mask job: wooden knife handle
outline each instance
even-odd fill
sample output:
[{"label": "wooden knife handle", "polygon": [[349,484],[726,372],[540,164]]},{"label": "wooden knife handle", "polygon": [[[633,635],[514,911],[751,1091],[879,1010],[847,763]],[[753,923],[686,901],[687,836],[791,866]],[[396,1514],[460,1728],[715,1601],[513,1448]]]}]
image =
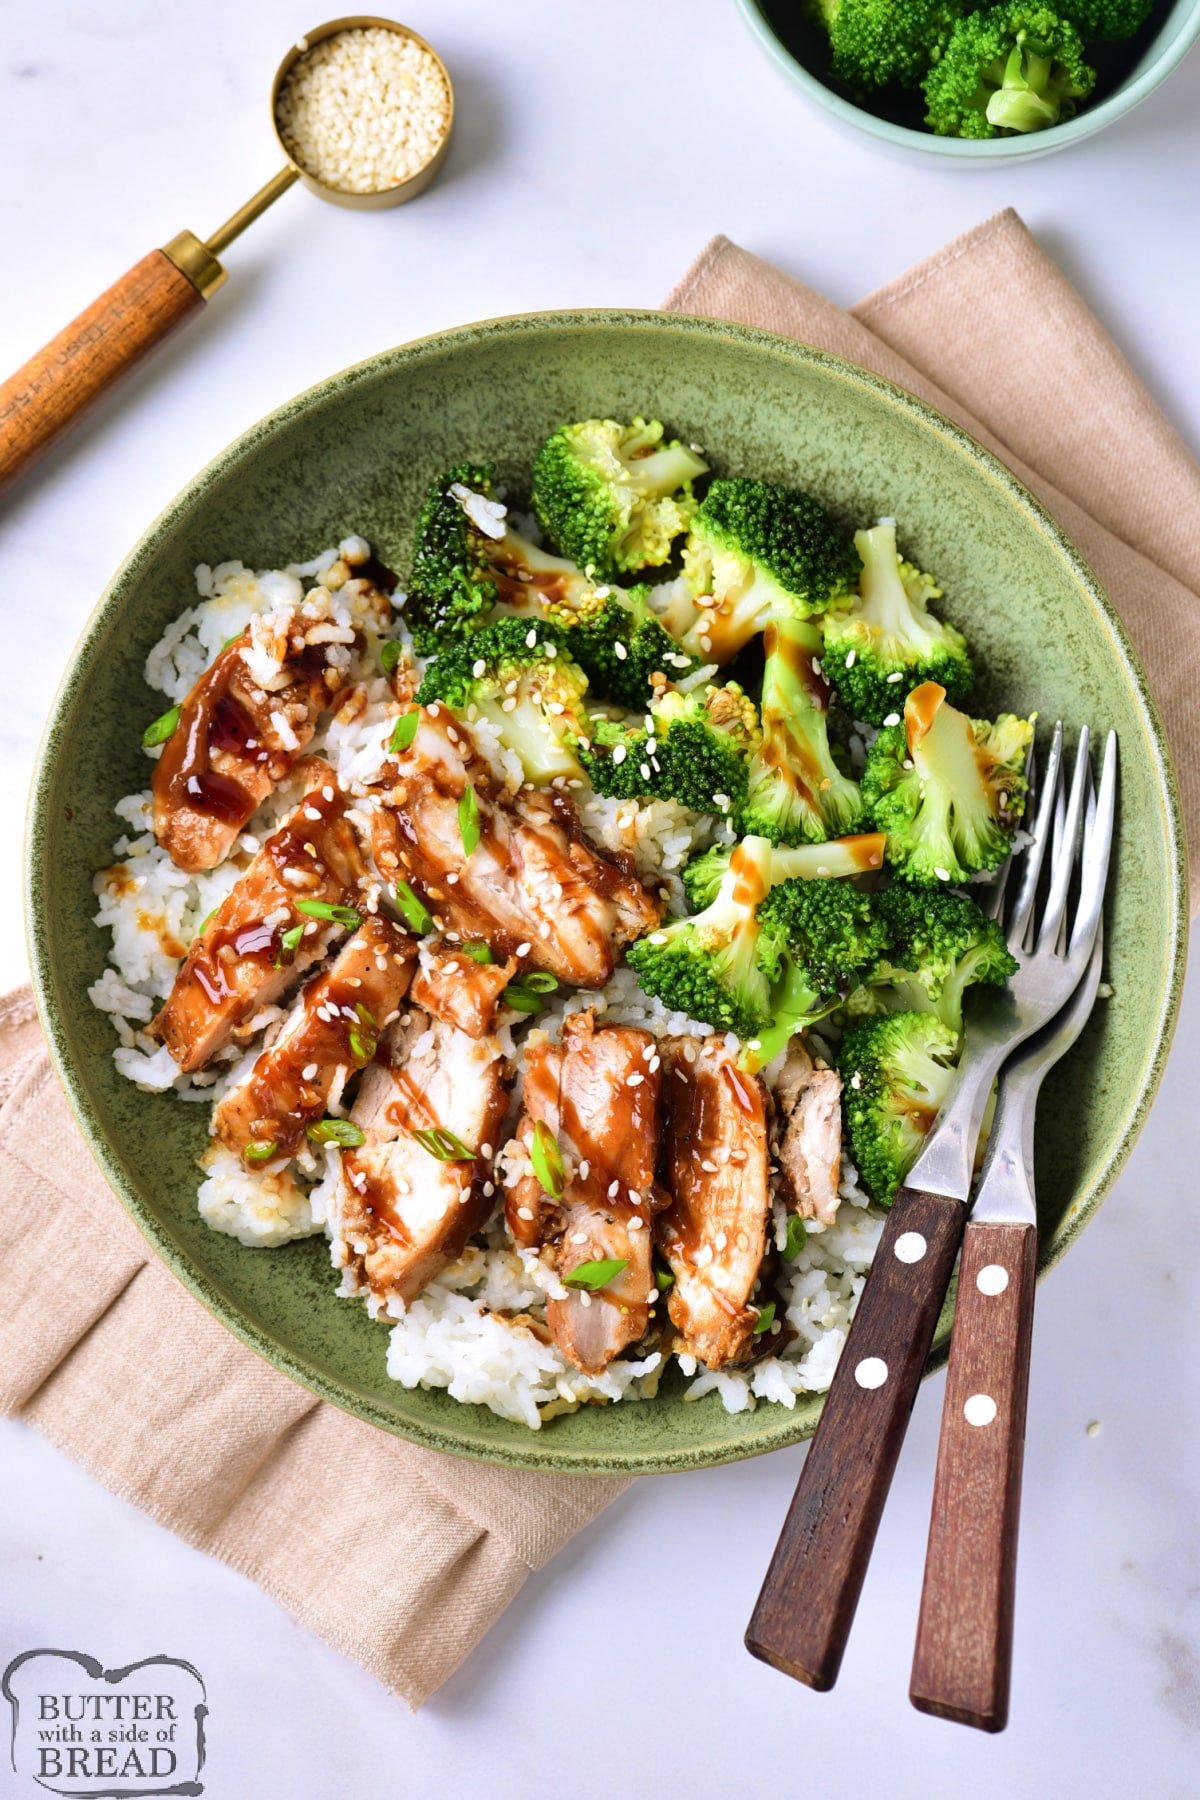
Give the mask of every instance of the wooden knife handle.
[{"label": "wooden knife handle", "polygon": [[836,1678],[889,1487],[964,1229],[967,1208],[960,1201],[902,1187],[892,1207],[800,1477],[799,1483],[745,1638],[751,1653],[818,1690],[829,1689]]},{"label": "wooden knife handle", "polygon": [[198,287],[159,249],[144,257],[0,387],[0,490],[24,472],[110,389],[205,303]]},{"label": "wooden knife handle", "polygon": [[910,1689],[911,1702],[920,1710],[996,1733],[1005,1727],[1009,1703],[1017,1544],[1037,1254],[1037,1231],[1033,1225],[972,1223],[966,1229],[941,1427],[925,1571]]}]

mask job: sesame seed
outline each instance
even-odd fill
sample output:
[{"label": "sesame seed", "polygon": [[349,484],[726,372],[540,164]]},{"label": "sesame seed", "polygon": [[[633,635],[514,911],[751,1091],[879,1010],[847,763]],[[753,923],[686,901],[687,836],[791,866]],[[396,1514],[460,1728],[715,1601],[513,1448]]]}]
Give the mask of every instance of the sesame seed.
[{"label": "sesame seed", "polygon": [[644,1223],[641,1218],[636,1215],[629,1220],[628,1228],[630,1232],[641,1231],[644,1227]]},{"label": "sesame seed", "polygon": [[848,670],[853,666],[856,660],[856,651],[852,649],[846,656],[845,661],[845,668]]},{"label": "sesame seed", "polygon": [[888,675],[886,679],[889,684],[899,683],[903,678],[903,671],[894,671]]},{"label": "sesame seed", "polygon": [[304,1080],[309,1081],[315,1079],[319,1072],[319,1065],[315,1063],[309,1063],[304,1068],[302,1072],[302,1076]]},{"label": "sesame seed", "polygon": [[615,1198],[619,1191],[619,1181],[613,1180],[610,1184],[607,1193],[609,1198]]},{"label": "sesame seed", "polygon": [[531,628],[527,634],[525,640],[526,646],[530,648],[536,647],[537,643],[537,633],[535,628]]},{"label": "sesame seed", "polygon": [[648,763],[644,762],[640,766],[639,772],[643,780],[648,782],[651,777],[651,771]]},{"label": "sesame seed", "polygon": [[590,1174],[590,1163],[586,1158],[580,1161],[579,1172],[581,1179],[587,1180]]},{"label": "sesame seed", "polygon": [[483,676],[486,672],[487,665],[483,658],[476,660],[472,667],[472,674],[477,679]]},{"label": "sesame seed", "polygon": [[936,867],[934,872],[938,879],[944,881],[949,881],[951,877],[950,871],[942,867]]},{"label": "sesame seed", "polygon": [[627,659],[628,653],[626,646],[621,641],[615,641],[613,647],[614,653],[618,660],[623,661]]},{"label": "sesame seed", "polygon": [[892,712],[885,716],[883,723],[885,727],[891,727],[900,724],[900,713]]},{"label": "sesame seed", "polygon": [[628,1076],[626,1080],[626,1085],[630,1087],[635,1087],[641,1084],[644,1080],[644,1076],[639,1073],[633,1073]]},{"label": "sesame seed", "polygon": [[534,1217],[533,1210],[525,1205],[517,1209],[519,1217],[527,1221],[532,1221]]},{"label": "sesame seed", "polygon": [[620,764],[626,759],[627,751],[625,745],[617,745],[612,752],[612,760],[614,764]]},{"label": "sesame seed", "polygon": [[529,955],[532,947],[530,942],[524,942],[518,945],[515,953],[517,957],[523,957]]}]

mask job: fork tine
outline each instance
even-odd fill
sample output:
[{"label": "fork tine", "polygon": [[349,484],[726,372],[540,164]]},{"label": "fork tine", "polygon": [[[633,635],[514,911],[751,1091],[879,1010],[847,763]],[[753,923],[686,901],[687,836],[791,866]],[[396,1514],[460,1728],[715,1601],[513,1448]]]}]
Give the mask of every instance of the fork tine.
[{"label": "fork tine", "polygon": [[1032,831],[1033,841],[1027,848],[1022,859],[1021,881],[1008,925],[1007,939],[1010,950],[1017,954],[1022,946],[1034,903],[1061,776],[1062,750],[1062,721],[1056,724],[1042,782],[1037,812]]},{"label": "fork tine", "polygon": [[1037,929],[1037,947],[1053,950],[1064,915],[1074,868],[1087,789],[1091,776],[1089,756],[1090,734],[1087,725],[1080,727],[1078,743],[1067,808],[1065,831],[1057,854],[1052,862],[1050,887],[1044,910]]},{"label": "fork tine", "polygon": [[[1013,862],[1011,851],[1004,859],[996,872],[992,882],[986,886],[985,897],[980,904],[980,909],[984,916],[991,920],[1000,920],[1003,915],[1004,900]],[[1036,795],[1037,770],[1035,749],[1032,741],[1026,759],[1025,773],[1027,800]]]},{"label": "fork tine", "polygon": [[1113,839],[1117,771],[1117,741],[1115,732],[1110,731],[1106,737],[1099,788],[1094,796],[1089,795],[1089,815],[1085,822],[1081,862],[1079,897],[1070,942],[1072,957],[1089,955],[1101,915]]},{"label": "fork tine", "polygon": [[[1060,782],[1056,798],[1050,852],[1050,868],[1055,869],[1061,854],[1066,829],[1067,799],[1064,786]],[[1028,956],[1034,953],[1038,938],[1038,921],[1035,907],[1032,913],[1022,946]],[[1058,933],[1057,948],[1059,953],[1066,954],[1068,934],[1065,919]],[[1091,784],[1089,776],[1088,789],[1088,799],[1091,804]]]}]

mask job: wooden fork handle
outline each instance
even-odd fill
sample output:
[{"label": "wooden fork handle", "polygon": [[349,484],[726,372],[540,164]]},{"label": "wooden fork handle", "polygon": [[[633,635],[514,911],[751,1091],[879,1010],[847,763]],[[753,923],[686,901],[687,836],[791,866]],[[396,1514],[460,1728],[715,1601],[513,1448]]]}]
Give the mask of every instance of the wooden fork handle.
[{"label": "wooden fork handle", "polygon": [[21,475],[106,393],[205,303],[202,289],[159,248],[144,257],[0,387],[0,490]]},{"label": "wooden fork handle", "polygon": [[836,1679],[879,1523],[964,1228],[967,1208],[959,1201],[903,1187],[892,1206],[788,1514],[745,1638],[752,1654],[819,1690],[829,1689]]},{"label": "wooden fork handle", "polygon": [[1017,1542],[1037,1255],[1037,1231],[1033,1225],[970,1222],[965,1235],[938,1453],[932,1510],[910,1694],[917,1709],[996,1733],[1005,1727],[1009,1703]]}]

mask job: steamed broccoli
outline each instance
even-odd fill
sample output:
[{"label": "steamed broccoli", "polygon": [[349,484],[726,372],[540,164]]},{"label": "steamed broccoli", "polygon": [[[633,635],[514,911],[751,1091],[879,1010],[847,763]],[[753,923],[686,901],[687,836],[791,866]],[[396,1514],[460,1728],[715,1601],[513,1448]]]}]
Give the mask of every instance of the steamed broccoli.
[{"label": "steamed broccoli", "polygon": [[887,835],[886,859],[908,880],[929,884],[966,881],[976,872],[995,869],[1007,853],[1025,802],[1024,766],[1034,724],[1007,714],[992,722],[973,720],[949,705],[941,686],[929,681],[907,697],[903,723],[883,729],[868,752],[861,790],[870,820]]},{"label": "steamed broccoli", "polygon": [[851,592],[860,565],[851,540],[817,501],[799,490],[755,479],[715,479],[694,517],[684,553],[684,566],[693,599],[691,619],[682,636],[683,648],[707,661],[726,663],[772,619],[806,618]]},{"label": "steamed broccoli", "polygon": [[639,418],[627,425],[596,419],[563,426],[544,443],[534,463],[532,502],[540,524],[552,543],[588,571],[607,576],[663,564],[669,559],[673,540],[686,530],[694,509],[690,483],[708,468],[699,454],[675,441],[663,444],[663,425]]},{"label": "steamed broccoli", "polygon": [[591,727],[584,703],[588,679],[567,653],[565,633],[550,624],[509,617],[481,627],[448,644],[428,666],[415,698],[421,706],[441,700],[468,719],[484,718],[495,727],[503,743],[519,755],[527,781],[543,785],[559,777],[579,777],[581,770],[571,745]]},{"label": "steamed broccoli", "polygon": [[917,88],[930,65],[942,53],[953,26],[966,9],[966,0],[906,0],[899,6],[892,0],[820,0],[819,11],[830,37],[833,73],[848,84],[859,89],[876,89],[893,82]]},{"label": "steamed broccoli", "polygon": [[1008,949],[998,923],[985,917],[969,895],[942,890],[935,891],[897,883],[875,896],[875,915],[888,946],[847,1003],[850,1012],[883,1011],[929,1011],[958,1036],[962,1036],[964,991],[973,984],[1003,985],[1019,966]]},{"label": "steamed broccoli", "polygon": [[657,674],[675,682],[698,665],[666,631],[647,603],[645,585],[627,589],[601,587],[595,590],[599,603],[578,617],[568,633],[572,653],[587,673],[593,693],[634,710],[643,710],[655,686],[651,678]]},{"label": "steamed broccoli", "polygon": [[911,689],[930,679],[939,683],[953,701],[960,701],[972,686],[973,670],[964,637],[951,623],[938,621],[927,609],[927,600],[941,596],[933,581],[897,555],[895,521],[883,520],[870,530],[857,533],[854,542],[863,565],[858,595],[849,606],[826,613],[822,621],[824,640],[822,667],[852,717],[877,725],[898,708]]},{"label": "steamed broccoli", "polygon": [[627,958],[644,990],[671,1009],[748,1038],[766,1027],[772,1019],[770,976],[760,962],[760,930],[755,909],[768,890],[771,846],[767,839],[748,837],[733,850],[715,897],[703,911],[689,918],[671,920],[627,947]]},{"label": "steamed broccoli", "polygon": [[[886,839],[882,833],[864,833],[820,844],[795,847],[774,846],[769,862],[768,873],[771,886],[792,879],[816,880],[845,878],[880,870],[883,864]],[[706,907],[712,902],[728,869],[731,855],[730,845],[714,847],[691,860],[682,871],[682,882],[690,904],[695,909]]]},{"label": "steamed broccoli", "polygon": [[591,747],[580,752],[580,759],[598,793],[617,798],[670,798],[698,813],[736,814],[746,793],[748,756],[759,739],[757,709],[736,683],[686,694],[671,690],[652,703],[642,723],[594,720]]},{"label": "steamed broccoli", "polygon": [[771,1019],[747,1044],[741,1059],[743,1066],[756,1072],[781,1052],[792,1035],[832,1011],[863,969],[874,965],[886,941],[886,930],[874,912],[872,896],[845,881],[791,879],[771,889],[758,907],[759,963],[771,981]]},{"label": "steamed broccoli", "polygon": [[939,61],[934,63],[924,83],[928,125],[939,135],[989,139],[999,132],[1028,132],[1052,126],[1074,114],[1076,102],[1091,92],[1097,72],[1085,62],[1084,43],[1074,25],[1052,7],[1010,1],[972,13],[957,24]]},{"label": "steamed broccoli", "polygon": [[889,1207],[921,1150],[925,1138],[953,1085],[958,1038],[942,1021],[926,1011],[908,1011],[862,1020],[845,1032],[838,1054],[838,1067],[844,1081],[844,1116],[852,1156],[864,1185],[877,1203]]},{"label": "steamed broccoli", "polygon": [[859,785],[839,769],[830,748],[827,715],[830,690],[820,671],[821,634],[816,624],[792,618],[769,623],[763,640],[766,653],[761,702],[762,742],[751,762],[742,822],[744,830],[787,844],[823,841],[850,831],[862,813]]},{"label": "steamed broccoli", "polygon": [[1121,41],[1133,35],[1142,25],[1153,9],[1156,0],[1056,0],[1055,9],[1076,28],[1086,43],[1099,42],[1108,43]]}]

